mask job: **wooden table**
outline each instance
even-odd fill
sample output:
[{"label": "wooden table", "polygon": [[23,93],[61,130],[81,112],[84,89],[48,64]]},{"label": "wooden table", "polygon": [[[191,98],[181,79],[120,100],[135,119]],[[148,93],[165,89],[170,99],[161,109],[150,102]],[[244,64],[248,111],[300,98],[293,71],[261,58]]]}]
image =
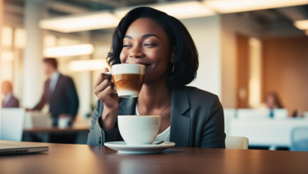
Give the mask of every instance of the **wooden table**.
[{"label": "wooden table", "polygon": [[[87,138],[89,131],[90,126],[75,126],[67,128],[49,127],[45,127],[28,129],[24,129],[23,131],[24,135],[23,137],[23,141],[33,141],[48,142],[52,142],[51,138],[50,140],[50,135],[56,136],[63,135],[63,134],[70,135],[74,134],[75,136],[76,137],[71,140],[69,140],[69,143],[81,144],[85,144],[87,140]],[[31,134],[33,135],[33,134],[37,136],[37,139],[39,136],[39,140],[34,140]],[[60,143],[68,143],[68,141],[66,141],[64,142],[60,140],[55,142]]]},{"label": "wooden table", "polygon": [[27,129],[23,129],[24,133],[37,133],[41,132],[48,133],[72,133],[85,132],[89,132],[89,128],[91,127],[87,126],[82,126],[80,127],[72,127],[66,128],[50,127],[42,127]]},{"label": "wooden table", "polygon": [[135,174],[142,173],[185,173],[194,174],[199,173],[216,174],[221,174],[225,173],[232,174],[273,174],[277,173],[282,174],[308,174],[308,152],[271,151],[259,150],[204,149],[200,148],[174,148],[167,150],[160,154],[142,155],[119,155],[114,151],[102,146],[73,145],[61,144],[34,143],[29,144],[49,145],[49,153],[10,156],[0,156],[0,174],[8,174],[23,173],[36,174],[46,173],[55,174],[59,174],[63,173],[68,174],[72,173],[76,174],[83,173],[99,174],[108,173],[130,173]]}]

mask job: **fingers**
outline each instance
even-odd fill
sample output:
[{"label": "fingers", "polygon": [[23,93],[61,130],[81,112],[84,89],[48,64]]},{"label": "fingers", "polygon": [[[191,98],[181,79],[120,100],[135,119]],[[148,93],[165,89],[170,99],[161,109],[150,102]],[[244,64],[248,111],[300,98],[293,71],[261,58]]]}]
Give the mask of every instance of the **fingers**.
[{"label": "fingers", "polygon": [[98,94],[98,97],[104,104],[105,100],[108,100],[110,96],[111,97],[115,95],[117,96],[117,92],[116,91],[112,86],[109,86],[107,87],[102,91]]},{"label": "fingers", "polygon": [[109,69],[108,68],[104,68],[102,71],[102,73],[109,72]]},{"label": "fingers", "polygon": [[109,71],[106,67],[102,72],[97,78],[94,84],[94,88],[100,84],[104,79],[108,79],[111,80],[111,75],[107,74],[103,74],[106,72],[110,72]]},{"label": "fingers", "polygon": [[104,79],[106,80],[102,80],[104,81],[102,82],[97,86],[94,88],[94,92],[97,96],[98,94],[99,93],[109,86],[113,87],[113,85],[111,81],[107,79]]}]

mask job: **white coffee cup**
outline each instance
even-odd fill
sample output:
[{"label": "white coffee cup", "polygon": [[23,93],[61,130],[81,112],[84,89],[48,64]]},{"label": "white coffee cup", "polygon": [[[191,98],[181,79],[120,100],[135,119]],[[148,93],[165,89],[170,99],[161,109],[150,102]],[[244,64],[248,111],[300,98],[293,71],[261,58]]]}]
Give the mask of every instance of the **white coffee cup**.
[{"label": "white coffee cup", "polygon": [[104,73],[107,74],[112,75],[112,79],[119,97],[126,98],[131,98],[138,97],[140,91],[142,86],[145,72],[145,66],[140,64],[117,64],[112,66],[112,72],[108,72]]},{"label": "white coffee cup", "polygon": [[70,122],[70,118],[68,117],[61,117],[60,119],[59,117],[58,123],[58,127],[61,128],[67,128],[68,127]]},{"label": "white coffee cup", "polygon": [[118,125],[120,133],[126,144],[131,145],[133,145],[152,144],[156,137],[158,133],[160,125],[161,120],[161,116],[157,115],[142,116],[130,115],[119,115],[118,118]]}]

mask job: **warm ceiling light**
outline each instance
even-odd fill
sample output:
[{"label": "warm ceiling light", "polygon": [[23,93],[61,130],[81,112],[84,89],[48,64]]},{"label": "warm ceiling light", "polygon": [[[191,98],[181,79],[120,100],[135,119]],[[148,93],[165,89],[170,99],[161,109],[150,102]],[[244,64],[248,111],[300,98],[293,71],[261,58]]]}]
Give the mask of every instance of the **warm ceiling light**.
[{"label": "warm ceiling light", "polygon": [[308,0],[207,0],[203,2],[206,6],[208,6],[212,8],[216,11],[220,13],[231,13],[249,11],[267,9],[284,7],[301,5],[308,4]]},{"label": "warm ceiling light", "polygon": [[44,56],[47,57],[63,57],[72,56],[87,55],[92,54],[94,49],[92,44],[82,44],[81,45],[77,45],[67,46],[56,47],[46,48],[44,51]]},{"label": "warm ceiling light", "polygon": [[119,19],[114,15],[110,13],[105,11],[106,12],[100,12],[90,13],[79,15],[71,15],[73,16],[55,18],[47,19],[40,21],[40,27],[44,29],[52,30],[65,33],[82,31],[98,29],[107,28],[111,28],[117,26]]},{"label": "warm ceiling light", "polygon": [[95,60],[85,60],[71,61],[69,64],[69,69],[72,71],[86,71],[101,70],[105,68],[109,67],[106,61],[107,60],[97,60],[93,59]]},{"label": "warm ceiling light", "polygon": [[[170,15],[179,19],[192,18],[207,16],[213,15],[216,13],[215,12],[205,6],[201,3],[196,1],[193,1],[189,2],[179,2],[165,3],[161,3],[150,5],[148,6],[164,12]],[[129,11],[137,7],[131,7],[129,8],[122,8],[115,11],[116,15],[117,15],[121,18],[125,16]]]},{"label": "warm ceiling light", "polygon": [[14,57],[13,53],[11,52],[2,52],[1,55],[1,60],[4,61],[8,62],[9,61],[13,61]]},{"label": "warm ceiling light", "polygon": [[308,20],[298,20],[300,21],[295,21],[294,24],[297,28],[303,30],[307,30],[308,28]]}]

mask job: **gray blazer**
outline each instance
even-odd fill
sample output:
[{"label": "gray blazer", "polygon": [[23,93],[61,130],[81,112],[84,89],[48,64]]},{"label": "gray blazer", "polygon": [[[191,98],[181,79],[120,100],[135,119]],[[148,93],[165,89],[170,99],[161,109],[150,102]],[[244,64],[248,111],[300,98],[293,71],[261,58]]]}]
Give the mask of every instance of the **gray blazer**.
[{"label": "gray blazer", "polygon": [[[175,142],[177,147],[192,147],[215,148],[225,148],[224,116],[222,106],[217,96],[208,92],[192,87],[185,87],[173,90],[172,93],[171,121],[170,140],[171,142]],[[97,106],[92,116],[92,121],[87,143],[89,145],[98,145],[100,146],[109,141],[123,141],[116,123],[115,128],[110,131],[103,130],[100,125],[101,117],[103,110],[103,105],[99,100]],[[124,99],[120,104],[118,112],[118,115],[135,115],[135,110],[137,99]]]}]

